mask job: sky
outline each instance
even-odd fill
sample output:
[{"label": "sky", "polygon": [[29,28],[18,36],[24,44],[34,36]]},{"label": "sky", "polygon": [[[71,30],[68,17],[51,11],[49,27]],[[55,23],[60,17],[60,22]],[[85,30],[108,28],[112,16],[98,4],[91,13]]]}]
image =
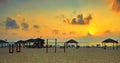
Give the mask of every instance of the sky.
[{"label": "sky", "polygon": [[70,39],[74,39],[80,42],[99,42],[105,40],[103,39],[111,38],[117,40],[119,40],[120,38],[120,28],[119,30],[120,24],[119,26],[120,20],[120,0],[0,0],[0,39],[4,40],[7,39],[7,41],[14,42],[18,40],[25,40],[31,38],[36,38],[41,37],[44,39],[50,39],[57,38],[59,42],[64,42]]}]

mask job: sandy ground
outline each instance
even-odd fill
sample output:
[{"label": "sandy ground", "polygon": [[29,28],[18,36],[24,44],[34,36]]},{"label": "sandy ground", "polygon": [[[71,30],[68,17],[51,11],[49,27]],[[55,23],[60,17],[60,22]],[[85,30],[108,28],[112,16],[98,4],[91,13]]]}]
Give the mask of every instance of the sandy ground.
[{"label": "sandy ground", "polygon": [[73,48],[70,48],[66,50],[66,53],[63,52],[63,49],[59,49],[58,47],[57,52],[58,53],[54,53],[54,49],[49,49],[49,53],[45,53],[45,49],[41,49],[35,48],[36,49],[28,48],[24,48],[23,47],[22,52],[18,53],[16,52],[12,54],[9,54],[8,52],[8,48],[0,48],[0,63],[120,63],[120,49],[116,50],[110,49],[104,50],[100,48],[81,48],[77,49]]}]

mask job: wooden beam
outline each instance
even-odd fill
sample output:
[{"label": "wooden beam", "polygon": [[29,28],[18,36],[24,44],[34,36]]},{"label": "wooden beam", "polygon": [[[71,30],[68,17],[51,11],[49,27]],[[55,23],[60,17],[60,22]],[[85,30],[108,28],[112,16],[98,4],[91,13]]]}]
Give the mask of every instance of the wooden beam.
[{"label": "wooden beam", "polygon": [[57,41],[57,39],[55,39],[55,53],[56,53]]},{"label": "wooden beam", "polygon": [[66,51],[66,43],[64,43],[64,54]]},{"label": "wooden beam", "polygon": [[47,38],[46,47],[46,53],[48,53],[48,40]]}]

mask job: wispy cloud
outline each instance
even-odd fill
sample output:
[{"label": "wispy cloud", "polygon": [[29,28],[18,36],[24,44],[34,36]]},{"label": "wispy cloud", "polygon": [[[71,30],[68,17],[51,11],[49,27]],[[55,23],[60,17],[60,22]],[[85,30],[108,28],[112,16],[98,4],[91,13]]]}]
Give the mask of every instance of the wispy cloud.
[{"label": "wispy cloud", "polygon": [[21,21],[25,21],[25,17],[24,19],[23,15],[17,14],[18,19]]}]

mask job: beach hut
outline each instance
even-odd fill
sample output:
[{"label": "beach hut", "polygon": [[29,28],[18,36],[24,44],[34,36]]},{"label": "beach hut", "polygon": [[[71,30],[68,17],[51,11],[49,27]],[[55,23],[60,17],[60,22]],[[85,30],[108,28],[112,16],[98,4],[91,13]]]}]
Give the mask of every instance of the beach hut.
[{"label": "beach hut", "polygon": [[72,39],[71,39],[67,41],[66,44],[67,45],[70,43],[74,43],[77,47],[78,42]]},{"label": "beach hut", "polygon": [[44,39],[38,38],[34,39],[29,39],[25,41],[28,43],[29,43],[29,45],[27,46],[31,47],[30,43],[31,44],[32,43],[33,43],[32,47],[40,48],[44,47]]},{"label": "beach hut", "polygon": [[2,49],[4,46],[5,43],[5,48],[8,44],[9,43],[4,40],[0,40],[0,44]]},{"label": "beach hut", "polygon": [[109,38],[103,41],[102,42],[102,47],[103,45],[106,49],[106,43],[112,43],[113,45],[113,50],[116,45],[116,49],[118,46],[118,40],[114,40],[110,38]]}]

